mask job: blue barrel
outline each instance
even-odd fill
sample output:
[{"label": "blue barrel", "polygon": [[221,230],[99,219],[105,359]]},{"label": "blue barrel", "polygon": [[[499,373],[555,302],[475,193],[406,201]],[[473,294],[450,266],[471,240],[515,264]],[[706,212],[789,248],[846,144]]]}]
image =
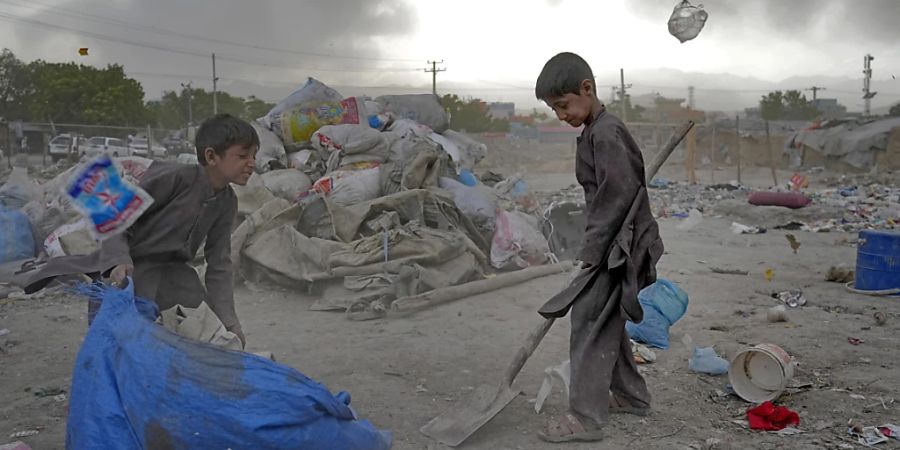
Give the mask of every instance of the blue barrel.
[{"label": "blue barrel", "polygon": [[859,242],[857,258],[855,286],[856,289],[873,291],[900,288],[900,232],[864,230],[859,233]]}]

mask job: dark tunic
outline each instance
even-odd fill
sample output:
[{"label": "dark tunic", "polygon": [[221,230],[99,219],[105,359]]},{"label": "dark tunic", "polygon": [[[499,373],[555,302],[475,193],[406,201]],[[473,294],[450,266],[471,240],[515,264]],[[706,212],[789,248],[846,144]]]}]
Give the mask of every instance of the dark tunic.
[{"label": "dark tunic", "polygon": [[[178,304],[195,307],[205,300],[228,329],[239,324],[234,307],[230,238],[237,211],[237,199],[230,186],[217,192],[213,189],[205,167],[197,165],[184,165],[157,161],[152,164],[139,185],[153,197],[154,203],[126,232],[103,241],[99,252],[83,256],[68,256],[53,259],[29,277],[26,293],[41,289],[55,276],[78,273],[104,273],[118,265],[129,263],[135,266],[134,279],[136,295],[154,300],[163,310]],[[207,264],[204,289],[197,274],[188,264],[196,255],[205,240],[204,253]]]},{"label": "dark tunic", "polygon": [[650,395],[634,363],[628,337],[624,329],[626,319],[639,323],[644,315],[637,298],[638,291],[657,280],[655,266],[664,251],[656,222],[652,215],[646,187],[642,155],[636,143],[622,122],[604,110],[583,131],[577,146],[576,175],[585,192],[587,220],[584,245],[578,259],[592,265],[574,279],[571,285],[548,301],[538,312],[546,317],[562,317],[571,310],[572,332],[570,340],[571,377],[570,396],[570,410],[600,426],[607,421],[610,391],[636,407],[649,406]]}]

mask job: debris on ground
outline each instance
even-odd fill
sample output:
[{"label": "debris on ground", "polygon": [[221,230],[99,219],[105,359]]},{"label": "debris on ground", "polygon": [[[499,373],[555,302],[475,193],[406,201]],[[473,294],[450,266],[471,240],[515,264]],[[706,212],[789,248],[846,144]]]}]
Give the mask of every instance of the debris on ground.
[{"label": "debris on ground", "polygon": [[766,401],[759,405],[748,409],[746,414],[751,429],[765,431],[778,431],[790,426],[796,426],[800,424],[800,418],[797,413],[784,406],[776,406],[770,401]]},{"label": "debris on ground", "polygon": [[807,301],[801,290],[787,290],[789,291],[784,291],[773,294],[772,297],[780,300],[792,308],[803,306],[807,303]]},{"label": "debris on ground", "polygon": [[783,322],[788,322],[787,311],[784,305],[779,305],[771,308],[767,311],[767,320],[772,323]]},{"label": "debris on ground", "polygon": [[801,244],[796,238],[793,234],[788,233],[785,236],[794,254],[797,254],[798,251],[801,245]]},{"label": "debris on ground", "polygon": [[842,283],[848,283],[854,280],[855,276],[855,270],[843,264],[830,267],[826,275],[826,281]]}]

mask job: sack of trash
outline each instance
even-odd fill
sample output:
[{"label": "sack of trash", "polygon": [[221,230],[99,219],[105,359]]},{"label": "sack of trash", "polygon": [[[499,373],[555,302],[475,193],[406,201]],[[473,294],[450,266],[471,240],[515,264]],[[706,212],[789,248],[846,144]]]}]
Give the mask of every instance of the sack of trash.
[{"label": "sack of trash", "polygon": [[268,128],[274,130],[278,123],[277,118],[284,111],[294,106],[315,101],[324,102],[329,101],[340,102],[343,98],[338,92],[319,81],[311,77],[309,77],[304,85],[294,91],[274,106],[264,117],[257,119],[259,123]]},{"label": "sack of trash", "polygon": [[439,187],[452,193],[456,204],[462,213],[471,219],[474,224],[482,230],[491,232],[490,237],[495,229],[495,222],[496,200],[488,189],[475,186],[467,186],[460,182],[446,177],[439,178]]},{"label": "sack of trash", "polygon": [[52,258],[63,256],[82,255],[86,255],[100,249],[100,245],[91,234],[90,229],[90,224],[86,219],[82,219],[75,222],[62,225],[49,234],[43,242],[42,250],[47,257]]},{"label": "sack of trash", "polygon": [[644,313],[642,321],[638,324],[631,322],[626,322],[626,330],[631,339],[661,349],[669,349],[669,328],[683,316],[687,309],[689,299],[688,294],[675,283],[660,277],[656,282],[640,291],[638,295],[639,301]]},{"label": "sack of trash", "polygon": [[708,13],[704,11],[702,5],[694,6],[687,0],[682,0],[674,9],[668,23],[669,32],[682,43],[697,37],[703,28],[708,17]]},{"label": "sack of trash", "polygon": [[260,142],[259,148],[256,157],[256,173],[264,173],[272,170],[283,169],[288,167],[287,155],[284,146],[276,134],[256,121],[251,121],[251,124],[256,131],[258,135]]},{"label": "sack of trash", "polygon": [[491,265],[497,269],[521,269],[546,263],[550,252],[547,241],[538,228],[538,223],[536,218],[517,211],[505,211],[499,208],[496,213],[496,225],[490,252]]},{"label": "sack of trash", "polygon": [[442,133],[443,137],[455,144],[458,149],[459,159],[455,160],[458,166],[472,171],[477,164],[487,156],[487,146],[484,144],[473,139],[466,135],[456,131],[448,129]]},{"label": "sack of trash", "polygon": [[304,173],[299,170],[293,169],[282,169],[267,172],[261,175],[262,180],[266,188],[276,197],[284,199],[292,202],[296,200],[299,194],[303,192],[308,191],[312,184],[310,178]]},{"label": "sack of trash", "polygon": [[389,154],[390,148],[388,142],[389,133],[383,133],[366,125],[341,124],[324,126],[314,133],[311,140],[312,147],[319,152],[320,157],[326,161],[326,171],[330,172],[346,166],[354,166],[367,165],[371,167],[385,162]]},{"label": "sack of trash", "polygon": [[449,116],[441,105],[438,97],[433,94],[408,94],[406,95],[386,95],[375,98],[375,102],[381,105],[384,112],[391,113],[395,119],[410,119],[428,127],[440,134],[449,128]]},{"label": "sack of trash", "polygon": [[40,199],[40,190],[38,186],[34,184],[28,174],[27,169],[20,167],[14,167],[5,183],[0,188],[0,208],[11,210],[17,210],[23,208],[29,201]]},{"label": "sack of trash", "polygon": [[342,206],[348,206],[376,199],[381,196],[380,181],[380,166],[362,170],[342,170],[332,172],[315,182],[312,189],[320,194],[324,195],[333,203]]},{"label": "sack of trash", "polygon": [[83,342],[74,365],[67,423],[66,447],[81,449],[208,448],[277,448],[382,450],[391,448],[391,433],[379,430],[366,420],[361,420],[350,406],[350,393],[333,394],[324,386],[292,368],[253,354],[229,350],[184,338],[153,323],[159,313],[151,301],[135,298],[131,287],[124,290],[106,287],[90,286],[83,289],[89,296],[103,303]]},{"label": "sack of trash", "polygon": [[35,243],[33,237],[31,225],[26,215],[20,211],[0,208],[0,263],[22,260],[33,257],[35,252]]},{"label": "sack of trash", "polygon": [[298,148],[309,147],[312,134],[325,125],[350,124],[366,124],[368,120],[362,100],[355,97],[351,97],[340,101],[329,101],[313,100],[295,105],[274,116],[275,120],[272,124],[273,130],[281,139],[284,145]]}]

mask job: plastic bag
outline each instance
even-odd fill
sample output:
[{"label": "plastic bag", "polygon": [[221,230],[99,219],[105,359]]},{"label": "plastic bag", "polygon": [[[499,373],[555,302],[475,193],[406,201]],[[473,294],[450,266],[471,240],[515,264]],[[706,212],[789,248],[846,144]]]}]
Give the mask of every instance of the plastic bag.
[{"label": "plastic bag", "polygon": [[311,187],[312,183],[309,177],[301,171],[294,169],[284,169],[280,170],[276,170],[265,173],[261,176],[264,185],[277,197],[293,202],[301,192],[305,192]]},{"label": "plastic bag", "polygon": [[26,169],[22,167],[14,167],[7,180],[0,188],[0,207],[11,210],[17,210],[21,208],[31,201],[40,199],[40,190],[31,180]]},{"label": "plastic bag", "polygon": [[76,222],[62,225],[52,232],[47,237],[43,242],[43,251],[49,258],[53,258],[70,255],[85,255],[90,253],[95,250],[99,250],[100,246],[93,237],[90,232],[90,223],[87,219],[83,219]]},{"label": "plastic bag", "polygon": [[701,347],[694,345],[690,335],[685,335],[684,340],[685,345],[692,351],[692,355],[689,360],[689,369],[694,372],[712,375],[720,375],[728,373],[731,364],[726,360],[718,356],[713,347]]},{"label": "plastic bag", "polygon": [[91,221],[91,232],[97,239],[102,240],[124,231],[134,223],[153,202],[153,198],[140,188],[124,180],[113,160],[105,154],[77,169],[73,178],[65,188],[65,193],[72,199],[72,204],[80,213]]},{"label": "plastic bag", "polygon": [[389,131],[394,133],[401,138],[416,137],[420,137],[420,138],[428,136],[433,133],[432,129],[413,120],[409,119],[397,119],[392,122],[388,129]]},{"label": "plastic bag", "polygon": [[310,144],[310,140],[314,132],[326,125],[349,124],[364,124],[368,121],[364,105],[355,96],[339,101],[323,101],[315,100],[296,105],[284,111],[277,116],[277,121],[273,123],[274,130],[281,138],[284,145],[306,146]]},{"label": "plastic bag", "polygon": [[636,341],[644,343],[652,347],[663,349],[669,349],[669,328],[673,325],[685,314],[689,301],[688,294],[679,288],[677,284],[665,279],[659,278],[655,283],[645,288],[639,293],[638,298],[644,313],[642,321],[638,324],[628,321],[626,325],[626,330],[629,336]]},{"label": "plastic bag", "polygon": [[294,91],[284,99],[278,103],[263,117],[256,120],[265,127],[272,129],[278,124],[277,117],[284,111],[296,105],[316,101],[322,102],[327,101],[332,101],[339,102],[344,98],[338,92],[319,81],[311,77],[309,77],[304,85]]},{"label": "plastic bag", "polygon": [[99,450],[159,448],[222,449],[346,449],[379,450],[391,448],[391,433],[378,430],[366,420],[360,420],[350,406],[350,395],[344,391],[334,395],[324,386],[292,368],[252,354],[228,350],[183,338],[152,322],[158,314],[152,301],[134,298],[132,291],[93,287],[85,289],[91,297],[102,300],[101,307],[83,342],[74,365],[67,425],[66,448]]},{"label": "plastic bag", "polygon": [[531,266],[544,264],[548,260],[549,246],[545,237],[540,233],[536,219],[526,214],[515,211],[508,212],[498,208],[496,215],[496,227],[491,246],[491,265],[496,269],[513,268],[526,268]]},{"label": "plastic bag", "polygon": [[251,124],[256,131],[260,141],[260,145],[256,157],[256,173],[263,173],[274,170],[287,168],[288,164],[286,151],[281,141],[275,133],[264,127],[256,121],[252,121]]},{"label": "plastic bag", "polygon": [[459,153],[459,159],[454,161],[461,167],[472,171],[478,163],[486,157],[487,153],[487,146],[463,134],[453,130],[448,129],[442,133],[443,137],[449,140],[455,144]]},{"label": "plastic bag", "polygon": [[449,128],[449,117],[435,94],[409,94],[407,95],[389,95],[377,97],[375,101],[382,106],[384,112],[389,112],[397,119],[409,119],[427,126],[437,133],[441,133]]},{"label": "plastic bag", "polygon": [[694,6],[687,0],[685,0],[676,5],[668,22],[668,28],[670,33],[682,43],[697,37],[703,28],[708,17],[708,13],[703,10],[703,5]]},{"label": "plastic bag", "polygon": [[476,225],[480,227],[488,225],[490,230],[494,229],[496,202],[488,192],[477,187],[471,187],[449,178],[443,177],[439,179],[439,187],[452,193],[454,197],[454,202],[461,212],[472,220]]},{"label": "plastic bag", "polygon": [[341,206],[349,206],[378,198],[381,194],[380,183],[380,167],[370,168],[371,169],[358,170],[334,171],[314,183],[312,190],[326,196],[334,203]]},{"label": "plastic bag", "polygon": [[6,210],[0,209],[0,263],[16,261],[33,257],[35,252],[35,245],[32,232],[31,225],[26,215],[20,211]]}]

